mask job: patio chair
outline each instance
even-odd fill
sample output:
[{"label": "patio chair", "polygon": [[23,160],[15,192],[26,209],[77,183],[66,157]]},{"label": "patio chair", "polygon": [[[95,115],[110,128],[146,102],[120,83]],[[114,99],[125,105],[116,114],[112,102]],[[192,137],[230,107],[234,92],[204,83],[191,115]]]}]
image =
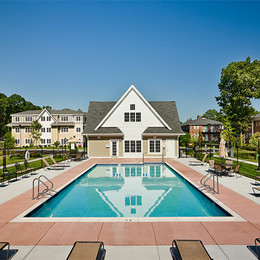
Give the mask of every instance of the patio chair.
[{"label": "patio chair", "polygon": [[177,252],[179,255],[180,259],[185,260],[192,260],[196,259],[203,260],[211,260],[214,258],[211,258],[203,244],[201,240],[173,240],[172,244],[172,248],[171,252],[172,256],[173,259],[177,260],[177,259],[174,254],[174,248],[176,248]]},{"label": "patio chair", "polygon": [[231,160],[226,160],[225,163],[226,164],[225,168],[228,172],[229,171],[233,169],[233,161]]},{"label": "patio chair", "polygon": [[236,167],[228,171],[231,173],[237,174],[236,175],[236,177],[238,173],[239,175],[239,170],[241,166],[240,164],[237,164]]},{"label": "patio chair", "polygon": [[204,156],[202,160],[203,161],[195,160],[197,161],[193,160],[195,161],[189,161],[189,165],[195,166],[204,165],[206,164],[205,161],[208,155],[207,153],[205,154],[204,155]]},{"label": "patio chair", "polygon": [[53,156],[50,156],[50,158],[54,165],[62,166],[65,167],[69,167],[69,164],[65,162],[64,164],[64,162],[60,163],[61,162],[56,162],[56,161]]},{"label": "patio chair", "polygon": [[64,169],[64,166],[56,165],[50,165],[45,158],[42,158],[42,160],[46,167],[43,169],[48,170],[60,170]]},{"label": "patio chair", "polygon": [[214,166],[214,173],[218,174],[220,174],[218,175],[223,174],[223,172],[222,165],[219,163],[215,163]]},{"label": "patio chair", "polygon": [[209,171],[213,171],[214,170],[214,166],[215,162],[214,160],[209,160]]},{"label": "patio chair", "polygon": [[101,260],[105,259],[105,255],[106,251],[105,251],[103,242],[99,241],[76,241],[73,246],[67,258],[67,260],[79,260],[83,259],[90,260]]},{"label": "patio chair", "polygon": [[7,249],[6,260],[8,259],[8,258],[10,247],[10,246],[9,242],[0,242],[0,251],[2,251],[7,245]]},{"label": "patio chair", "polygon": [[26,169],[23,170],[20,164],[21,163],[16,162],[18,163],[15,163],[16,173],[20,175],[22,175],[22,177],[30,177],[28,175],[29,171]]}]

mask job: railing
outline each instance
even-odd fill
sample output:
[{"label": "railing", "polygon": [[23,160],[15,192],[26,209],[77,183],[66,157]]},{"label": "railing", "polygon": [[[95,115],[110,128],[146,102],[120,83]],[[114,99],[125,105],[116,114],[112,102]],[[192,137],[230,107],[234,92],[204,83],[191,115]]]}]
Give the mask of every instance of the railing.
[{"label": "railing", "polygon": [[162,164],[164,164],[164,154],[162,152]]},{"label": "railing", "polygon": [[[57,191],[53,190],[53,185],[52,181],[47,178],[46,176],[42,175],[37,178],[34,179],[32,185],[32,199],[38,199],[47,195],[48,195],[52,196],[54,192],[55,194],[56,192]],[[36,181],[38,186],[37,189],[37,195],[35,195],[35,185]],[[40,188],[41,184],[43,189],[41,191]],[[45,183],[43,180],[41,179],[45,179]]]},{"label": "railing", "polygon": [[[219,194],[219,188],[218,175],[213,172],[209,171],[205,176],[204,175],[200,181],[201,185],[205,188],[209,190]],[[212,177],[213,186],[212,187],[208,184],[206,184],[211,178]],[[216,181],[215,179],[216,177]],[[216,189],[217,187],[217,191]]]}]

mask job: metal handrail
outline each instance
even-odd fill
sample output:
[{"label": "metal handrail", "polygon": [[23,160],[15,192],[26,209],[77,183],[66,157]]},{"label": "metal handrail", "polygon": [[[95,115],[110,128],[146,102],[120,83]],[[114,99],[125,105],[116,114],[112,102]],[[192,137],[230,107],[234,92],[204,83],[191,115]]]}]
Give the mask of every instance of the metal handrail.
[{"label": "metal handrail", "polygon": [[[209,171],[206,175],[204,175],[200,181],[201,185],[207,189],[208,189],[214,192],[219,194],[219,186],[218,175]],[[213,187],[212,187],[209,185],[205,183],[212,177],[214,178],[212,178],[213,182]],[[217,182],[217,185],[214,183]],[[216,188],[217,186],[217,190],[216,192]],[[215,179],[216,177],[216,181]],[[203,181],[204,179],[204,183]]]},{"label": "metal handrail", "polygon": [[[53,192],[57,193],[55,192],[57,191],[53,190],[53,182],[44,175],[40,175],[40,176],[34,179],[32,185],[32,199],[39,199],[41,197],[45,197],[43,196],[49,195],[51,196]],[[37,191],[37,195],[35,197],[35,184],[36,180],[38,185]],[[41,184],[46,187],[42,190],[41,192],[40,190],[40,186]],[[50,183],[50,187],[49,187],[46,183]],[[45,182],[43,180],[41,179],[45,179]]]}]

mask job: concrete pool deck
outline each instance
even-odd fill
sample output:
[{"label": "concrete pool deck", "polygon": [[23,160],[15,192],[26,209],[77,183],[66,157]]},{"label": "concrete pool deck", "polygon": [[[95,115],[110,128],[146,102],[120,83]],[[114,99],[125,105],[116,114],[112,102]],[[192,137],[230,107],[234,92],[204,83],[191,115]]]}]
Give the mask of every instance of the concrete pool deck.
[{"label": "concrete pool deck", "polygon": [[[60,222],[18,222],[12,221],[20,214],[37,203],[32,198],[31,186],[34,176],[10,184],[4,187],[0,187],[0,241],[9,241],[13,250],[18,249],[13,259],[65,259],[76,240],[100,240],[104,242],[107,252],[106,259],[171,259],[169,248],[173,239],[201,239],[214,259],[256,259],[246,246],[253,245],[255,237],[260,237],[260,197],[252,194],[253,181],[245,177],[220,177],[220,194],[210,194],[242,217],[244,221],[204,221],[200,220],[194,221],[185,220],[181,218],[177,221],[155,222]],[[74,161],[68,170],[62,171],[42,171],[38,174],[44,174],[53,181],[55,190],[77,176],[92,165],[97,163],[132,163],[141,162],[141,159],[90,159],[78,163]],[[167,163],[179,171],[197,185],[208,166],[188,166],[189,159],[181,158],[176,160],[164,159]],[[151,161],[155,162],[155,159],[151,160],[146,159],[146,162]]]}]

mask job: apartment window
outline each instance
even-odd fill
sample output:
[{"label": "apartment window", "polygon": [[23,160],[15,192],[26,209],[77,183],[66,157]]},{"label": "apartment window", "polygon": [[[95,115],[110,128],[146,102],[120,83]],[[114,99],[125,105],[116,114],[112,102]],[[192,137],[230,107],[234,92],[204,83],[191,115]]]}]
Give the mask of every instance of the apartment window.
[{"label": "apartment window", "polygon": [[45,116],[42,116],[41,119],[41,121],[45,121]]},{"label": "apartment window", "polygon": [[130,110],[135,110],[135,104],[130,104]]},{"label": "apartment window", "polygon": [[81,132],[81,128],[79,127],[77,127],[76,130],[76,132]]},{"label": "apartment window", "polygon": [[125,140],[125,152],[127,153],[131,152],[132,153],[140,153],[141,151],[141,141],[139,140],[134,140],[128,141],[130,140]]},{"label": "apartment window", "polygon": [[41,128],[41,132],[44,133],[45,133],[45,128]]},{"label": "apartment window", "polygon": [[20,144],[20,139],[15,139],[15,144],[18,145]]},{"label": "apartment window", "polygon": [[135,118],[136,113],[130,113],[130,122],[135,122],[135,120],[136,116]]},{"label": "apartment window", "polygon": [[41,144],[45,144],[45,139],[41,139]]},{"label": "apartment window", "polygon": [[51,121],[51,116],[47,116],[46,119],[46,121]]},{"label": "apartment window", "polygon": [[51,144],[51,139],[47,139],[47,144]]},{"label": "apartment window", "polygon": [[161,153],[161,140],[149,140],[149,152],[152,153]]},{"label": "apartment window", "polygon": [[31,132],[31,128],[27,127],[25,129],[25,133],[30,133]]},{"label": "apartment window", "polygon": [[27,145],[31,144],[31,139],[27,138],[25,138],[25,144],[29,144]]},{"label": "apartment window", "polygon": [[15,127],[15,133],[20,133],[20,128],[19,127]]},{"label": "apartment window", "polygon": [[61,116],[61,121],[66,121],[67,123],[68,119],[68,116]]},{"label": "apartment window", "polygon": [[25,117],[25,121],[30,122],[32,122],[32,117]]},{"label": "apartment window", "polygon": [[15,121],[18,122],[20,121],[20,117],[15,117]]},{"label": "apartment window", "polygon": [[197,131],[198,127],[199,126],[194,126],[194,130],[195,128]]},{"label": "apartment window", "polygon": [[215,126],[211,126],[211,132],[215,132]]},{"label": "apartment window", "polygon": [[61,130],[61,132],[66,133],[70,132],[69,131],[68,127],[62,127]]},{"label": "apartment window", "polygon": [[45,128],[48,130],[46,131],[50,133],[51,132],[51,128]]},{"label": "apartment window", "polygon": [[80,116],[76,116],[76,121],[81,121],[80,118],[81,120]]}]

